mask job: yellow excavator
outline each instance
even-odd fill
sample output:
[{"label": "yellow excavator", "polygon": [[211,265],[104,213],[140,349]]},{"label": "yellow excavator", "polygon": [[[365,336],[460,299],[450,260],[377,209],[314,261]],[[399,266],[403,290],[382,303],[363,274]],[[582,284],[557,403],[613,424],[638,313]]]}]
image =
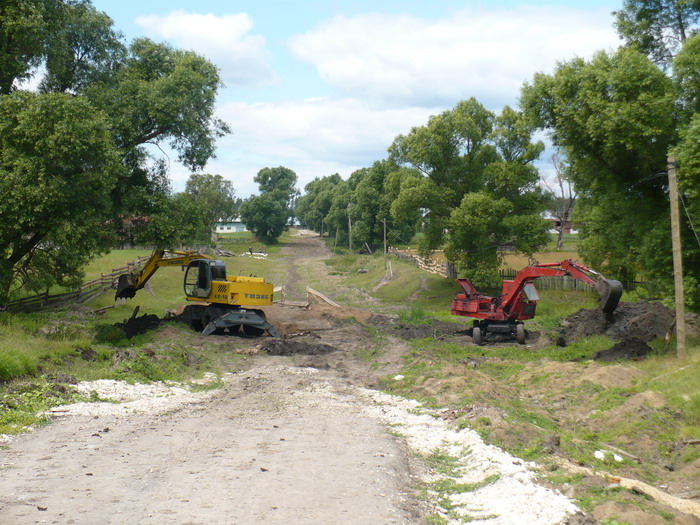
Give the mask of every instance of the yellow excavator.
[{"label": "yellow excavator", "polygon": [[201,304],[188,305],[183,312],[184,320],[196,330],[206,335],[213,334],[236,333],[242,327],[245,334],[255,336],[262,335],[266,330],[272,337],[279,337],[278,333],[266,319],[263,311],[248,307],[271,305],[273,300],[273,284],[266,282],[264,278],[243,276],[227,276],[225,263],[196,252],[186,251],[167,251],[157,248],[148,260],[141,271],[120,275],[114,300],[121,298],[132,298],[140,290],[159,268],[179,266],[185,271],[184,280],[184,290],[187,301]]}]

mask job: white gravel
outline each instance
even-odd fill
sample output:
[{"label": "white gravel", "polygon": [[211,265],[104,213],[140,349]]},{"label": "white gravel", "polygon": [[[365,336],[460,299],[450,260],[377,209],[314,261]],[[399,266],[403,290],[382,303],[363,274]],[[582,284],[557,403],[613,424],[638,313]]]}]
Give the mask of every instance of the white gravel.
[{"label": "white gravel", "polygon": [[[497,480],[468,492],[448,495],[454,508],[450,514],[436,505],[436,510],[450,523],[463,523],[463,518],[469,518],[470,522],[492,525],[508,525],[516,523],[526,523],[530,525],[555,525],[579,510],[568,498],[556,491],[548,489],[536,483],[531,464],[515,457],[496,447],[485,444],[477,433],[469,429],[458,430],[453,428],[435,412],[423,408],[418,402],[359,387],[351,387],[340,392],[331,384],[319,377],[310,392],[318,403],[348,404],[363,410],[369,417],[377,418],[402,436],[411,450],[423,456],[438,452],[457,458],[459,477],[453,480],[457,483],[479,483],[491,476],[498,476]],[[95,392],[102,398],[116,402],[79,403],[57,407],[51,411],[62,415],[115,416],[137,413],[160,414],[174,410],[185,404],[201,402],[214,395],[217,391],[192,392],[183,385],[158,383],[148,384],[129,384],[123,381],[99,380],[80,383],[76,388],[87,396]],[[271,368],[267,373],[320,374],[316,369],[280,367],[278,372]],[[436,481],[445,475],[433,473],[426,482]],[[222,380],[231,380],[232,374],[227,374]],[[216,380],[213,375],[205,380]]]},{"label": "white gravel", "polygon": [[[183,384],[156,382],[149,384],[131,384],[124,381],[102,379],[93,381],[80,382],[76,387],[77,391],[86,396],[97,394],[102,401],[96,402],[83,402],[55,407],[49,410],[49,414],[99,416],[118,415],[127,415],[135,413],[141,413],[157,415],[178,409],[182,405],[201,402],[213,396],[217,390],[193,392]],[[214,374],[208,374],[202,382],[203,383],[217,380]],[[231,375],[225,374],[224,381]]]},{"label": "white gravel", "polygon": [[[470,429],[455,430],[433,412],[422,409],[418,402],[365,389],[362,393],[370,402],[366,404],[368,413],[383,420],[403,435],[411,449],[425,456],[437,451],[457,458],[460,476],[455,479],[455,483],[478,483],[493,475],[498,476],[498,480],[469,492],[449,496],[452,504],[458,507],[462,516],[471,518],[470,523],[482,523],[492,525],[509,525],[517,523],[526,523],[530,525],[554,525],[560,523],[569,515],[579,510],[566,496],[537,484],[531,468],[535,465],[519,459],[496,447],[484,443],[479,434]],[[462,523],[462,519],[453,519],[452,523]]]}]

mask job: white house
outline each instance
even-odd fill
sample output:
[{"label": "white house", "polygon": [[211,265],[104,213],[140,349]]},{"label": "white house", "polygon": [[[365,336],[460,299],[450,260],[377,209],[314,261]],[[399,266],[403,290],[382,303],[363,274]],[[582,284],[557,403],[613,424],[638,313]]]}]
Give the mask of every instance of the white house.
[{"label": "white house", "polygon": [[243,223],[239,221],[225,222],[217,222],[215,228],[215,233],[228,233],[243,232],[248,231]]}]

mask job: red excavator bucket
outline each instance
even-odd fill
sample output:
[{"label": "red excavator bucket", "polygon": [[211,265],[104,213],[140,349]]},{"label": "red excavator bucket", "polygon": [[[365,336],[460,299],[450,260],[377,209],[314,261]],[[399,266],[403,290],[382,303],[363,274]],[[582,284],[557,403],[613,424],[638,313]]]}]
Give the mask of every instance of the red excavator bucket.
[{"label": "red excavator bucket", "polygon": [[137,291],[135,280],[132,274],[121,274],[119,278],[115,295],[115,300],[119,298],[133,298]]},{"label": "red excavator bucket", "polygon": [[603,312],[608,313],[612,313],[617,307],[623,292],[623,287],[621,282],[614,280],[600,279],[596,285],[596,289],[600,297],[600,307]]}]

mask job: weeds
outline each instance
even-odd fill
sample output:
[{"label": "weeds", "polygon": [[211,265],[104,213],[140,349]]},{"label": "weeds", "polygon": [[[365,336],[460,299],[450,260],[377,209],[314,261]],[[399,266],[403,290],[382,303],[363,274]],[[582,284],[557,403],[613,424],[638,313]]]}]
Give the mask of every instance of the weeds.
[{"label": "weeds", "polygon": [[84,401],[88,399],[76,393],[71,389],[49,381],[44,378],[39,378],[37,382],[17,385],[11,391],[0,394],[0,434],[15,434],[23,432],[29,427],[45,423],[47,419],[46,413],[50,408],[71,402]]},{"label": "weeds", "polygon": [[427,316],[422,305],[418,303],[414,303],[409,311],[403,310],[399,313],[399,322],[403,324],[417,325],[430,324],[433,320]]}]

